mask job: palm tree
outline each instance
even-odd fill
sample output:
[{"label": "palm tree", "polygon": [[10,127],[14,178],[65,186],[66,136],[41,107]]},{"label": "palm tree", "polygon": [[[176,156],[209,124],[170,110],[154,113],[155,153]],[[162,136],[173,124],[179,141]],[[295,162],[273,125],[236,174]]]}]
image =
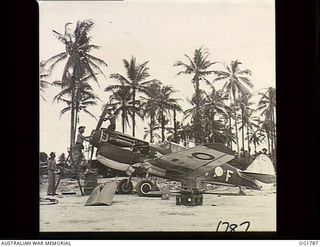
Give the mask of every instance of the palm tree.
[{"label": "palm tree", "polygon": [[71,94],[70,105],[71,115],[70,142],[71,149],[73,147],[75,139],[76,115],[77,100],[79,100],[77,91],[80,87],[81,80],[82,80],[88,76],[98,83],[96,75],[99,73],[104,74],[99,66],[102,65],[107,66],[107,64],[102,60],[90,54],[93,49],[97,49],[99,47],[90,43],[91,39],[88,35],[94,24],[91,20],[77,21],[76,27],[73,33],[70,32],[68,27],[71,23],[65,24],[65,33],[63,34],[53,30],[53,32],[57,39],[65,45],[65,51],[62,52],[52,57],[45,61],[44,65],[48,67],[48,71],[50,72],[61,62],[66,60],[61,81],[63,85],[63,88],[70,88]]},{"label": "palm tree", "polygon": [[173,127],[167,127],[166,129],[168,134],[167,136],[167,140],[172,141],[179,144],[180,142],[180,140],[184,139],[182,134],[182,130],[183,126],[181,122],[177,121],[175,121]]},{"label": "palm tree", "polygon": [[142,107],[144,110],[144,117],[146,117],[146,116],[150,118],[150,123],[148,123],[150,134],[150,142],[153,143],[154,139],[153,131],[153,127],[157,127],[158,129],[158,126],[156,122],[156,114],[158,110],[158,97],[160,93],[161,86],[161,82],[157,81],[152,83],[147,87],[145,92],[146,96],[147,97],[141,96],[142,103]]},{"label": "palm tree", "polygon": [[[228,126],[228,130],[231,135],[233,135],[233,133],[232,128],[233,130],[232,120],[236,121],[235,120],[236,118],[236,114],[234,114],[234,107],[232,103],[228,106],[229,105],[225,105],[225,113],[227,114],[223,115],[223,116],[225,124],[229,125]],[[232,150],[232,140],[235,143],[237,142],[237,138],[235,141],[233,138],[233,140],[230,139],[228,143],[228,145]]]},{"label": "palm tree", "polygon": [[[125,68],[126,69],[127,77],[124,76],[118,73],[111,74],[110,77],[111,78],[115,79],[121,83],[121,84],[130,86],[130,87],[132,91],[132,101],[133,109],[137,108],[136,107],[136,96],[138,92],[142,92],[145,93],[146,91],[146,86],[150,84],[156,80],[145,80],[150,76],[149,73],[149,67],[147,67],[148,61],[145,62],[141,64],[136,63],[136,58],[132,56],[131,60],[129,61],[125,59],[122,60]],[[134,111],[133,110],[132,117],[132,135],[135,136],[135,116],[136,112]]]},{"label": "palm tree", "polygon": [[179,144],[180,143],[180,139],[178,133],[179,126],[180,124],[178,120],[177,122],[177,112],[182,112],[182,109],[174,108],[173,111],[173,125],[174,123],[173,132],[173,137],[172,141]]},{"label": "palm tree", "polygon": [[219,119],[212,122],[210,121],[213,126],[213,131],[211,132],[209,132],[209,134],[207,138],[209,142],[214,142],[218,143],[227,144],[233,141],[234,141],[234,137],[228,126],[224,124],[224,123],[223,119]]},{"label": "palm tree", "polygon": [[129,122],[129,116],[132,117],[133,113],[133,112],[137,111],[137,109],[133,109],[132,100],[131,102],[132,94],[130,86],[127,86],[123,84],[121,86],[117,85],[111,85],[105,88],[105,92],[110,92],[112,93],[109,99],[110,99],[110,106],[111,106],[115,109],[114,113],[117,117],[121,112],[122,132],[125,133],[125,128],[127,123],[130,127]]},{"label": "palm tree", "polygon": [[[82,111],[86,113],[95,119],[97,118],[87,109],[88,106],[92,106],[97,104],[97,100],[101,100],[98,96],[93,93],[92,87],[88,84],[84,82],[89,79],[90,76],[87,77],[80,81],[79,86],[79,87],[76,92],[75,99],[75,105],[74,103],[75,111],[75,124],[74,128],[76,129],[76,124],[80,122],[79,115],[80,111]],[[63,89],[54,97],[53,101],[59,102],[63,102],[67,104],[67,106],[61,110],[60,115],[60,119],[63,114],[64,114],[72,109],[72,102],[71,98],[72,92],[72,86],[66,87],[62,82],[58,81],[54,81],[53,85],[61,87]]]},{"label": "palm tree", "polygon": [[267,139],[268,153],[271,154],[272,147],[271,145],[271,141],[272,137],[271,132],[272,125],[270,119],[264,119],[266,120],[262,121],[261,130],[262,131],[265,133],[266,133]]},{"label": "palm tree", "polygon": [[[249,119],[252,115],[253,110],[254,109],[250,108],[253,104],[254,103],[250,101],[252,94],[250,93],[242,95],[241,95],[239,99],[237,99],[237,102],[239,106],[241,113],[241,125],[239,129],[241,130],[242,136],[242,150],[245,151],[245,139],[244,132],[246,128],[247,137],[248,141],[249,129],[249,125],[251,124],[249,120]],[[249,150],[249,140],[248,142],[248,152]]]},{"label": "palm tree", "polygon": [[269,128],[269,135],[271,143],[271,149],[272,151],[276,149],[276,118],[275,114],[276,100],[276,93],[275,88],[271,87],[269,87],[266,93],[260,93],[261,97],[258,103],[258,107],[257,109],[258,111],[262,110],[261,115],[264,115],[265,117],[266,124],[270,125]]},{"label": "palm tree", "polygon": [[264,139],[265,137],[265,135],[264,135],[262,130],[259,128],[257,128],[257,129],[253,131],[249,137],[249,140],[247,140],[251,143],[253,143],[254,147],[254,152],[257,153],[257,145],[260,145]]},{"label": "palm tree", "polygon": [[[251,75],[251,71],[249,69],[241,70],[239,65],[243,64],[237,60],[231,62],[230,66],[225,64],[225,71],[214,71],[214,74],[218,76],[213,80],[213,83],[220,81],[226,81],[222,89],[222,90],[229,93],[229,97],[231,102],[233,102],[233,110],[236,117],[236,101],[240,96],[245,95],[249,93],[248,87],[252,89],[253,85],[248,77]],[[237,152],[239,156],[238,128],[237,123],[235,119],[235,126],[237,142]]]},{"label": "palm tree", "polygon": [[183,140],[183,145],[186,146],[187,146],[188,143],[187,143],[189,139],[190,139],[194,138],[193,134],[194,134],[193,130],[193,126],[188,124],[184,125],[186,124],[180,124],[182,125],[178,126],[178,130],[177,130],[179,138],[182,140]]},{"label": "palm tree", "polygon": [[152,122],[148,123],[148,127],[144,127],[144,139],[146,139],[149,135],[150,139],[150,143],[154,143],[155,138],[156,139],[160,140],[161,138],[161,136],[155,131],[157,130],[161,129],[160,128],[159,124],[155,122],[151,123]]},{"label": "palm tree", "polygon": [[165,141],[165,134],[166,124],[168,123],[170,116],[170,111],[183,111],[178,103],[178,99],[172,97],[172,94],[176,92],[173,88],[172,86],[164,86],[160,88],[160,90],[159,94],[157,98],[158,114],[157,112],[158,120],[159,122],[161,127],[161,131],[162,141]]},{"label": "palm tree", "polygon": [[179,75],[184,74],[189,75],[193,75],[192,82],[194,84],[195,92],[195,102],[196,108],[194,121],[195,133],[195,139],[196,143],[200,143],[203,141],[203,137],[201,119],[200,104],[201,96],[200,85],[200,81],[203,81],[210,85],[210,82],[206,78],[206,76],[214,72],[208,69],[217,62],[212,62],[207,58],[210,54],[207,49],[200,48],[194,51],[193,60],[188,55],[184,55],[188,58],[188,64],[181,61],[177,61],[173,66],[178,66],[184,69],[176,74]]},{"label": "palm tree", "polygon": [[[192,107],[184,111],[184,116],[183,120],[185,120],[189,118],[190,116],[191,122],[192,130],[194,133],[194,138],[195,138],[197,130],[198,129],[196,123],[196,117],[200,115],[201,117],[203,114],[204,107],[199,107],[199,109],[196,105],[196,101],[198,101],[200,106],[204,106],[206,103],[206,97],[207,95],[205,91],[200,89],[198,95],[199,95],[199,99],[197,99],[195,92],[192,96],[191,100],[187,99],[187,100],[192,106]],[[204,127],[202,123],[201,124],[201,132],[204,136],[204,132],[202,128]],[[202,141],[206,140],[205,139],[203,135],[202,137]]]},{"label": "palm tree", "polygon": [[215,142],[215,137],[218,132],[216,131],[221,127],[220,122],[220,120],[217,120],[216,116],[225,116],[226,112],[225,108],[226,106],[224,102],[227,98],[227,97],[226,93],[222,92],[222,90],[216,90],[213,86],[210,94],[205,93],[205,100],[204,98],[205,103],[201,107],[204,111],[204,115],[206,116],[205,121],[206,125],[208,128],[207,133],[211,133],[211,142]]},{"label": "palm tree", "polygon": [[46,101],[43,95],[41,94],[44,93],[45,89],[49,87],[47,86],[52,84],[46,80],[50,75],[45,69],[44,66],[44,62],[42,62],[44,61],[40,62],[40,70],[39,68],[40,74],[40,79],[39,83],[40,91],[40,95],[43,100]]}]

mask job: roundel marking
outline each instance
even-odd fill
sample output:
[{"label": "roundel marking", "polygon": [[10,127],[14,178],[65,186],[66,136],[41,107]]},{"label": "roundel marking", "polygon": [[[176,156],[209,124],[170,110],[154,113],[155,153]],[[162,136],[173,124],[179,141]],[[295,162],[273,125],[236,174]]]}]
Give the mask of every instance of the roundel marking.
[{"label": "roundel marking", "polygon": [[214,171],[216,176],[218,176],[218,177],[222,176],[224,172],[222,168],[219,166],[217,166]]},{"label": "roundel marking", "polygon": [[211,160],[215,159],[215,157],[209,154],[200,152],[195,152],[197,153],[192,153],[192,156],[198,159],[203,160]]}]

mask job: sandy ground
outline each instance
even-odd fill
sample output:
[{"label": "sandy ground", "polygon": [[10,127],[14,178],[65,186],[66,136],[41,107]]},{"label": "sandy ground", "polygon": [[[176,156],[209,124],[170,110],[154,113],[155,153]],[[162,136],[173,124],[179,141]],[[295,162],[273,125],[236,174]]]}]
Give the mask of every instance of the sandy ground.
[{"label": "sandy ground", "polygon": [[[77,186],[77,182],[66,179],[61,180],[58,190],[60,196],[50,197],[46,196],[47,180],[43,177],[40,184],[40,198],[54,198],[58,200],[58,203],[53,205],[40,205],[40,231],[43,232],[76,232],[133,231],[216,231],[220,221],[240,225],[242,222],[249,221],[250,225],[248,231],[276,231],[276,194],[273,192],[252,192],[248,191],[246,196],[234,195],[204,195],[204,202],[202,206],[176,206],[175,195],[171,195],[170,200],[161,200],[161,198],[143,198],[134,193],[129,195],[125,195],[115,194],[113,201],[111,206],[84,206],[89,196],[81,196],[80,192]],[[77,195],[60,195],[64,191],[74,191]],[[244,224],[236,229],[236,231],[244,231],[248,224]],[[219,231],[225,231],[227,224],[220,224]],[[108,180],[100,178],[97,182],[102,183]],[[230,192],[230,189],[237,191],[236,188],[229,188],[226,192]],[[221,192],[223,187],[216,188]]]}]

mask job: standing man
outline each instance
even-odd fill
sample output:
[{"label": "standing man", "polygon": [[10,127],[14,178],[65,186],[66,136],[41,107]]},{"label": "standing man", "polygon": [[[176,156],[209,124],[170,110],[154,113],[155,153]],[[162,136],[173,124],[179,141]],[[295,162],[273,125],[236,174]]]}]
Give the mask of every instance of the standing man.
[{"label": "standing man", "polygon": [[107,129],[109,131],[115,131],[116,127],[116,116],[112,113],[112,109],[108,108],[110,109],[107,109],[107,115],[104,119],[104,121],[110,120],[109,121],[110,123]]},{"label": "standing man", "polygon": [[83,157],[82,150],[84,147],[83,142],[86,141],[90,142],[90,136],[84,136],[83,134],[85,130],[85,126],[80,126],[78,129],[78,134],[76,140],[76,142],[73,149],[73,156],[74,166],[72,170],[73,170],[74,176],[75,178],[77,175],[77,171],[79,170],[79,166],[81,162]]},{"label": "standing man", "polygon": [[55,192],[55,184],[56,182],[55,173],[57,170],[55,158],[56,156],[54,152],[51,152],[50,155],[50,157],[48,161],[48,186],[47,195],[58,195]]},{"label": "standing man", "polygon": [[75,147],[77,147],[82,150],[84,148],[83,143],[83,141],[88,141],[89,143],[90,139],[90,136],[84,136],[83,134],[85,130],[85,126],[80,126],[78,129],[78,133],[76,141]]}]

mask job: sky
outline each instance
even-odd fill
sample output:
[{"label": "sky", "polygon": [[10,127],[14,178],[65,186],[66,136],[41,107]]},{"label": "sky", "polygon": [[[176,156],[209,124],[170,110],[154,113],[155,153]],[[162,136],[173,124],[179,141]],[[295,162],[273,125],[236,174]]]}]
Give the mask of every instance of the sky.
[{"label": "sky", "polygon": [[[78,20],[91,19],[95,24],[90,33],[92,43],[99,46],[99,50],[92,51],[92,55],[103,59],[109,67],[101,67],[106,77],[98,76],[99,85],[92,81],[95,92],[104,102],[108,100],[108,96],[103,90],[109,85],[118,83],[109,77],[111,73],[120,73],[125,75],[122,59],[129,60],[133,55],[139,64],[149,60],[150,74],[150,79],[158,79],[166,85],[171,85],[178,91],[174,96],[181,99],[181,106],[185,111],[189,106],[186,99],[191,97],[194,91],[190,75],[175,75],[180,71],[180,67],[173,67],[174,63],[179,60],[187,62],[185,54],[192,56],[195,49],[203,47],[209,50],[210,54],[209,59],[219,62],[211,67],[217,70],[223,69],[223,63],[229,63],[236,59],[242,62],[241,68],[252,70],[251,80],[255,87],[251,90],[254,94],[270,86],[275,87],[275,12],[273,0],[204,0],[138,1],[47,1],[39,2],[40,10],[40,23],[39,27],[40,39],[40,61],[45,60],[65,50],[65,46],[53,35],[52,29],[63,34],[65,23],[72,22],[70,28],[74,28]],[[53,97],[59,92],[57,87],[49,86],[43,95],[47,101],[40,99],[40,151],[48,153],[54,151],[58,154],[67,152],[69,144],[70,114],[66,113],[60,117],[60,111],[65,105],[53,101]],[[80,125],[86,125],[86,136],[95,128],[97,121],[84,113],[80,113]],[[51,75],[48,81],[61,80],[63,67],[65,63],[61,63]],[[137,138],[143,138],[145,122],[137,120],[136,134]],[[88,108],[97,118],[101,115],[103,102],[98,102],[97,106]],[[213,85],[218,89],[222,87],[223,82]],[[215,75],[210,75],[206,79],[213,80]],[[120,130],[120,117],[116,122]],[[203,89],[207,90],[207,86],[201,85]],[[132,133],[129,127],[128,133]]]}]

